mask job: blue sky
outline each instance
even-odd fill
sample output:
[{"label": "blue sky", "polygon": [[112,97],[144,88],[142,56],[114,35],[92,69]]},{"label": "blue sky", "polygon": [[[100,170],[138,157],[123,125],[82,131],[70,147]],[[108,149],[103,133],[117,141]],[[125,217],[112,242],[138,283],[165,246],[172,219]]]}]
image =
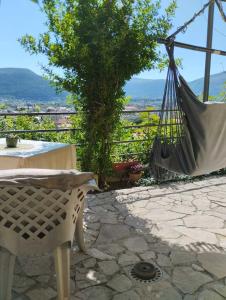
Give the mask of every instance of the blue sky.
[{"label": "blue sky", "polygon": [[[43,56],[31,56],[25,52],[17,41],[18,38],[27,33],[33,34],[35,36],[44,31],[44,17],[37,6],[28,0],[2,0],[0,8],[0,67],[15,67],[28,68],[39,74],[42,74],[40,64],[45,64],[46,60]],[[183,68],[182,73],[187,80],[191,80],[202,77],[204,73],[205,54],[183,49],[176,49],[175,54],[179,57],[183,59]],[[200,17],[190,26],[185,34],[179,34],[177,40],[180,41],[205,46],[206,42],[207,12]],[[187,20],[207,2],[207,0],[178,0],[178,7],[174,21],[174,25],[175,29]],[[214,32],[213,47],[221,49],[226,51],[226,25],[221,18],[216,7],[215,9]],[[213,55],[211,71],[212,74],[224,71],[226,71],[226,57]],[[156,70],[142,72],[138,77],[155,79],[160,78],[165,78],[165,72],[160,72]],[[164,6],[170,1],[166,0],[161,0]],[[225,10],[226,12],[226,3],[225,5]],[[163,47],[160,48],[164,51]]]}]

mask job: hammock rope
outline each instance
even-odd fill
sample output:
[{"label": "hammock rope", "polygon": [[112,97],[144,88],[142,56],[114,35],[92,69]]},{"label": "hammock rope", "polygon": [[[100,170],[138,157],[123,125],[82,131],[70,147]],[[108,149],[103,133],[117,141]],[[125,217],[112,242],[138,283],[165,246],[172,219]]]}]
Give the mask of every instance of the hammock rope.
[{"label": "hammock rope", "polygon": [[224,22],[226,22],[226,15],[223,8],[222,2],[219,0],[215,0],[218,7],[220,13]]},{"label": "hammock rope", "polygon": [[183,138],[184,134],[184,130],[183,121],[185,117],[184,113],[181,107],[177,86],[178,84],[178,78],[179,74],[175,63],[174,56],[174,46],[173,41],[170,45],[166,45],[166,49],[169,56],[169,64],[167,74],[166,82],[164,90],[163,100],[161,110],[159,117],[159,122],[157,130],[156,135],[151,153],[151,160],[150,166],[151,172],[157,181],[162,181],[172,179],[177,175],[175,173],[161,167],[157,166],[158,160],[158,155],[155,155],[161,152],[161,157],[167,157],[168,153],[168,146],[171,145],[176,146]]},{"label": "hammock rope", "polygon": [[[187,28],[191,23],[195,21],[196,18],[205,12],[206,8],[207,8],[211,5],[210,4],[214,2],[215,0],[211,0],[209,1],[205,4],[203,6],[198,12],[194,14],[192,18],[185,23],[185,24],[181,26],[172,34],[167,38],[170,40],[174,39],[180,32],[186,33],[185,32]],[[216,0],[217,1],[219,0]]]}]

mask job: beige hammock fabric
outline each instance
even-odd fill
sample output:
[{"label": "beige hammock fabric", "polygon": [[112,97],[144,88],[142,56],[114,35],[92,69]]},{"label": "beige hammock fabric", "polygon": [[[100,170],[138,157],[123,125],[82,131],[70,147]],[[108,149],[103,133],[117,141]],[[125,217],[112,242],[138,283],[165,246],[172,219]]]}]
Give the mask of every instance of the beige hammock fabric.
[{"label": "beige hammock fabric", "polygon": [[155,178],[159,181],[167,180],[173,178],[177,174],[181,174],[193,176],[204,175],[226,167],[226,103],[203,103],[199,101],[177,69],[174,59],[173,50],[173,44],[167,48],[169,56],[169,65],[162,106],[157,133],[153,145],[150,161],[150,169]]},{"label": "beige hammock fabric", "polygon": [[197,98],[188,86],[185,80],[180,76],[180,82],[179,93],[181,101],[181,106],[185,115],[183,121],[184,130],[183,135],[176,144],[162,143],[158,142],[158,147],[156,147],[155,160],[155,164],[170,171],[181,174],[196,176],[210,173],[226,167],[226,103],[203,103],[197,100]]}]

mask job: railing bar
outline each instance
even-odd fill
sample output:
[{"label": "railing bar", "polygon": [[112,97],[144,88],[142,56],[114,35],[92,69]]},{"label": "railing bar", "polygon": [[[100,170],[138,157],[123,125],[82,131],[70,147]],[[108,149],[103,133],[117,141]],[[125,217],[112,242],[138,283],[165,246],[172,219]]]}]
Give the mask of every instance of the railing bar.
[{"label": "railing bar", "polygon": [[129,153],[124,154],[112,155],[112,157],[123,156],[137,155],[144,154],[148,154],[149,152],[150,151],[146,152],[143,152]]},{"label": "railing bar", "polygon": [[180,125],[183,123],[174,123],[162,124],[158,124],[150,123],[152,124],[142,125],[137,125],[125,126],[121,127],[125,129],[134,128],[139,128],[152,127],[156,127],[169,126],[176,125]]},{"label": "railing bar", "polygon": [[[61,128],[57,129],[46,129],[28,130],[16,130],[0,131],[0,134],[20,133],[36,133],[53,132],[63,132],[76,131],[80,131],[83,129],[79,128]],[[155,127],[162,126],[160,127],[167,126],[178,125],[181,123],[175,123],[161,124],[157,124],[151,123],[153,124],[140,125],[136,125],[124,126],[121,128],[125,129],[136,128],[142,128]]]},{"label": "railing bar", "polygon": [[[139,140],[134,140],[120,141],[113,141],[114,144],[118,144],[122,143],[120,144],[127,143],[140,142],[149,141],[153,141],[155,138],[156,137],[148,139],[141,140],[137,139]],[[167,140],[172,139],[172,137],[168,137],[168,138],[165,137],[163,138]],[[173,137],[173,139],[178,140],[176,139],[180,139],[180,137]]]},{"label": "railing bar", "polygon": [[134,111],[130,110],[130,111],[125,110],[122,112],[123,114],[134,113],[138,113],[145,112],[154,113],[159,112],[157,113],[164,111],[162,112],[167,111],[167,112],[170,111],[179,111],[177,110],[164,110],[158,109],[160,110],[132,110]]},{"label": "railing bar", "polygon": [[59,115],[75,115],[78,113],[76,112],[53,112],[55,113],[51,112],[25,112],[23,113],[0,113],[0,116],[39,116],[46,115],[50,116]]},{"label": "railing bar", "polygon": [[154,140],[154,138],[150,139],[138,140],[134,140],[120,141],[113,141],[113,144],[120,144],[127,143],[142,142],[147,141]]},{"label": "railing bar", "polygon": [[4,134],[17,133],[37,133],[54,132],[63,132],[74,131],[78,131],[82,129],[73,129],[63,128],[61,129],[46,129],[30,130],[12,130],[4,131],[0,131],[0,134]]},{"label": "railing bar", "polygon": [[[79,113],[77,112],[26,112],[22,113],[0,113],[0,116],[4,117],[11,116],[45,116],[70,115],[76,115]],[[146,112],[153,113],[158,113],[164,111],[174,111],[176,112],[178,110],[164,110],[158,109],[160,110],[136,110],[130,111],[132,110],[125,110],[121,112],[124,114],[129,114]]]}]

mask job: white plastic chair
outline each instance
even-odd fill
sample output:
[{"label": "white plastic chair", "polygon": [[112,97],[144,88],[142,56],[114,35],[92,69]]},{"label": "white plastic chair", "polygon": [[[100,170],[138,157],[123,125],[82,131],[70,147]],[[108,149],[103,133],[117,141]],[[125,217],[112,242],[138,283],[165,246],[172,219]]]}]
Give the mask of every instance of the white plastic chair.
[{"label": "white plastic chair", "polygon": [[84,251],[85,245],[83,235],[83,215],[84,199],[88,190],[95,188],[95,184],[83,184],[82,186],[64,191],[57,189],[51,189],[28,185],[19,185],[17,183],[4,186],[0,186],[0,246],[4,248],[0,252],[0,300],[10,300],[13,277],[15,258],[20,255],[36,255],[52,251],[54,253],[58,295],[59,300],[70,300],[70,250],[75,232],[79,248]]}]

